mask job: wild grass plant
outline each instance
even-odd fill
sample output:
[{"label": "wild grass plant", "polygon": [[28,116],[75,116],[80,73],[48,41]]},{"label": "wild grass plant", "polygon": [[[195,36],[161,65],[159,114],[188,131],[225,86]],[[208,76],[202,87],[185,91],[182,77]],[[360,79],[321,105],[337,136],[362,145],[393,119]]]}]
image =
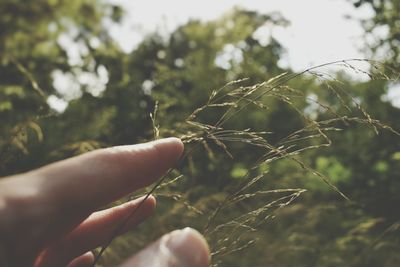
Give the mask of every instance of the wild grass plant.
[{"label": "wild grass plant", "polygon": [[[318,180],[337,194],[343,201],[352,205],[360,205],[352,200],[352,196],[341,191],[328,175],[319,171],[302,157],[308,152],[322,150],[335,145],[331,138],[332,134],[350,130],[355,125],[362,125],[378,135],[382,131],[387,131],[399,137],[400,133],[388,125],[374,118],[336,75],[332,74],[325,68],[334,67],[360,75],[365,79],[398,82],[400,72],[376,61],[361,59],[350,59],[332,62],[309,68],[299,73],[283,73],[267,81],[252,85],[250,79],[242,79],[233,81],[218,89],[212,91],[205,104],[197,108],[183,121],[179,121],[169,125],[164,125],[158,115],[166,112],[162,103],[156,103],[154,112],[150,114],[153,127],[154,140],[166,136],[178,136],[185,145],[185,152],[176,166],[172,169],[154,185],[140,193],[147,197],[151,194],[161,199],[163,214],[159,216],[164,229],[182,226],[191,226],[199,230],[207,239],[212,253],[212,266],[224,266],[224,259],[234,253],[240,253],[257,245],[258,232],[263,230],[264,225],[279,216],[280,211],[298,199],[302,195],[307,193],[307,188],[271,188],[267,181],[271,179],[269,172],[276,162],[293,162],[297,167],[296,172],[307,173],[303,176]],[[230,122],[238,116],[246,117],[246,112],[268,114],[272,100],[293,110],[302,126],[283,136],[278,136],[271,130],[260,125],[255,129],[244,125],[240,128]],[[215,168],[229,169],[234,170],[229,174],[223,174],[230,177],[228,186],[219,187],[218,183],[219,177],[208,178],[210,190],[202,190],[192,186],[190,180],[197,175],[196,169],[197,153],[208,159],[210,168],[210,174],[222,175]],[[327,101],[305,92],[304,88],[295,89],[296,79],[303,76],[313,78],[318,83],[319,89],[334,98]],[[141,206],[130,213],[123,224],[115,226],[115,231],[103,248],[98,251],[96,262],[101,264],[101,258],[125,224]],[[241,151],[252,152],[250,160]]]},{"label": "wild grass plant", "polygon": [[[131,54],[124,53],[110,36],[109,25],[123,21],[123,8],[95,0],[21,2],[23,1],[1,1],[0,31],[0,176],[12,175],[101,147],[142,142],[163,137],[179,136],[185,144],[185,153],[175,167],[155,185],[119,201],[123,202],[138,195],[154,194],[158,201],[156,214],[138,229],[116,238],[124,224],[115,225],[114,233],[98,256],[97,266],[114,266],[168,231],[187,226],[194,227],[206,236],[211,248],[213,266],[330,267],[335,266],[370,267],[396,267],[400,265],[399,212],[400,143],[398,136],[400,110],[389,102],[388,87],[399,85],[398,50],[396,1],[356,1],[355,5],[372,6],[375,15],[363,22],[367,36],[378,37],[376,47],[387,63],[361,59],[339,60],[294,73],[280,64],[286,49],[275,39],[271,29],[288,26],[289,22],[278,13],[264,14],[238,8],[213,21],[190,21],[167,36],[157,33],[149,34]],[[106,72],[104,83],[93,86],[105,90],[97,94],[83,77],[99,77],[99,69]],[[78,96],[71,98],[54,84],[61,76],[69,92],[77,89]],[[57,112],[49,102],[51,98],[69,102],[65,111]],[[374,28],[388,27],[388,34],[383,40],[375,34]]]},{"label": "wild grass plant", "polygon": [[[97,253],[95,266],[108,266],[132,252],[132,247],[139,248],[163,233],[178,227],[190,226],[199,230],[206,238],[210,245],[213,266],[226,266],[226,261],[230,256],[251,250],[262,237],[258,234],[265,230],[265,225],[278,220],[280,212],[306,194],[309,188],[301,187],[294,181],[293,186],[277,188],[269,182],[274,179],[270,173],[278,164],[298,166],[288,174],[295,176],[297,172],[302,172],[302,179],[313,179],[323,184],[349,205],[363,205],[354,201],[352,197],[338,188],[335,180],[317,169],[307,155],[336,145],[331,136],[350,130],[357,124],[378,135],[382,131],[389,132],[398,137],[400,132],[372,116],[360,100],[347,88],[349,84],[339,78],[344,73],[357,73],[361,78],[397,83],[399,79],[399,71],[379,62],[365,59],[351,59],[332,62],[309,68],[299,73],[283,73],[264,82],[253,84],[251,80],[246,78],[233,81],[218,89],[212,90],[206,102],[189,114],[181,121],[162,123],[170,104],[157,102],[150,116],[154,139],[169,136],[179,136],[185,145],[185,153],[176,165],[154,185],[138,193],[147,197],[151,194],[159,198],[160,214],[144,228],[142,234],[135,232],[133,236],[124,236],[113,242],[128,221],[140,207],[132,211],[122,224],[115,226],[114,233],[109,240]],[[28,155],[30,139],[44,140],[39,121],[56,115],[43,111],[43,106],[38,105],[38,115],[32,120],[22,122],[15,126],[8,140],[3,140],[0,156],[2,164],[8,163],[7,157],[15,150]],[[284,125],[294,121],[300,122],[289,126],[287,132],[278,134],[268,125],[259,125],[246,118],[248,113],[258,116],[268,116],[271,104],[294,111],[295,117],[278,123]],[[39,98],[45,99],[45,95],[31,73],[17,61],[16,66],[31,84]],[[304,87],[296,88],[297,79],[305,77],[315,81],[319,88],[317,92],[307,92]],[[100,146],[96,143],[82,142],[77,149],[90,150]],[[327,71],[330,66],[343,70],[339,76]],[[391,232],[398,224],[391,224],[380,238]],[[198,177],[207,173],[211,177]],[[319,92],[328,96],[318,97]],[[198,167],[207,169],[199,172]],[[198,186],[200,180],[205,186]],[[132,194],[126,200],[137,196]]]}]

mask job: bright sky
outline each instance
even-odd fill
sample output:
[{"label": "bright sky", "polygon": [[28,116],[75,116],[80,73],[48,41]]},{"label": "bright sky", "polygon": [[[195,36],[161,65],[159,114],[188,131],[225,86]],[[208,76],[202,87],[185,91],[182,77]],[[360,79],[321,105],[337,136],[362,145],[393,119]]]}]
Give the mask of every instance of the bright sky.
[{"label": "bright sky", "polygon": [[[301,71],[308,67],[332,61],[350,58],[363,58],[367,56],[360,52],[363,46],[362,35],[363,31],[358,21],[346,19],[347,14],[359,19],[372,16],[372,11],[367,8],[361,9],[354,9],[349,0],[236,0],[203,0],[199,1],[181,0],[104,0],[111,3],[122,5],[127,13],[121,25],[112,27],[110,31],[112,35],[126,52],[131,52],[140,42],[145,34],[158,30],[164,33],[172,32],[176,27],[185,23],[191,19],[210,20],[215,19],[237,6],[263,13],[279,12],[292,23],[288,28],[274,28],[273,36],[287,49],[287,53],[282,63],[285,66],[289,66],[296,71]],[[400,86],[390,90],[386,99],[400,108]],[[48,100],[61,111],[67,106],[67,101],[54,98]],[[85,73],[84,81],[88,83],[104,85],[107,81],[107,75],[103,75],[105,78],[103,82],[99,82],[97,77],[89,79]],[[64,44],[71,53],[70,58],[75,59],[73,51],[80,51],[79,47],[73,48],[74,44],[65,40]],[[56,82],[68,84],[62,76],[54,78]],[[76,82],[78,88],[77,92],[80,92],[78,82]],[[73,86],[68,86],[70,92]]]},{"label": "bright sky", "polygon": [[365,57],[360,51],[362,44],[361,36],[363,32],[358,21],[346,19],[346,14],[358,18],[371,16],[371,11],[367,9],[355,10],[348,0],[248,0],[204,0],[200,1],[178,0],[170,0],[166,1],[158,0],[107,0],[110,2],[122,5],[128,11],[122,26],[114,27],[111,31],[112,36],[118,41],[124,50],[128,52],[135,48],[142,38],[143,34],[157,30],[171,32],[178,26],[192,19],[210,20],[216,18],[236,6],[264,13],[278,11],[291,22],[291,26],[284,28],[277,28],[272,34],[286,47],[288,52],[284,63],[299,71],[309,66],[334,60],[359,57]]}]

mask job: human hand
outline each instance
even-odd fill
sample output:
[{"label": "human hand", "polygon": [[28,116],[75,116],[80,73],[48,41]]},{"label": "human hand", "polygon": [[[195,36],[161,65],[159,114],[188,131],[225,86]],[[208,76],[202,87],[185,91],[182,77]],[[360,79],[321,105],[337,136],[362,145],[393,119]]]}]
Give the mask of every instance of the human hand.
[{"label": "human hand", "polygon": [[[175,138],[170,138],[138,145],[113,147],[94,151],[22,174],[0,179],[0,266],[16,266],[53,267],[57,266],[80,267],[92,266],[94,259],[91,250],[106,243],[116,229],[139,204],[144,198],[140,198],[113,208],[97,211],[102,207],[126,195],[155,181],[167,171],[178,159],[182,153],[183,146],[180,140]],[[183,266],[201,267],[209,265],[209,250],[204,238],[193,229],[187,228],[178,230],[164,236],[126,261],[122,266],[127,267],[158,266],[162,267]],[[156,203],[154,197],[150,196],[129,220],[122,232],[133,228],[153,213]]]}]

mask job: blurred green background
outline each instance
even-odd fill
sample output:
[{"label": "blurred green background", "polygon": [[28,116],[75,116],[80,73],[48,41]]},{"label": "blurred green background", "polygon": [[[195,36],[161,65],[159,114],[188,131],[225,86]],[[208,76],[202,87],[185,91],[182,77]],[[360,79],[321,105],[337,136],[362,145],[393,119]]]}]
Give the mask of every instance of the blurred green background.
[{"label": "blurred green background", "polygon": [[[179,27],[167,36],[156,33],[148,34],[134,51],[126,54],[109,35],[110,24],[120,23],[124,13],[123,8],[98,0],[40,0],[34,1],[0,0],[0,176],[15,174],[101,147],[142,142],[154,138],[153,123],[149,115],[158,103],[156,122],[162,136],[190,134],[181,125],[190,113],[206,102],[211,92],[234,80],[248,78],[244,85],[251,85],[268,80],[284,72],[293,73],[291,69],[278,66],[285,48],[272,37],[266,45],[255,38],[253,33],[267,22],[271,27],[288,25],[289,21],[277,14],[264,14],[236,8],[217,20],[205,22],[193,20]],[[241,244],[231,244],[234,249],[215,255],[213,263],[219,266],[375,266],[400,267],[400,210],[400,138],[388,130],[378,129],[378,135],[370,125],[351,123],[340,126],[344,131],[330,133],[331,146],[307,151],[299,156],[302,161],[329,178],[332,183],[352,201],[347,201],[325,183],[291,160],[283,159],[258,168],[267,174],[252,188],[253,192],[283,188],[303,188],[308,190],[287,206],[274,206],[263,224],[235,239],[249,245],[240,250]],[[202,149],[196,150],[174,174],[184,176],[156,193],[159,207],[155,216],[137,230],[115,240],[100,261],[99,266],[113,266],[165,232],[188,225],[203,231],[212,212],[259,157],[252,146],[233,145],[233,160],[214,144],[203,145]],[[385,27],[387,34],[384,39],[376,37],[365,52],[365,57],[372,58],[382,49],[387,52],[379,54],[379,59],[389,67],[394,78],[399,77],[400,27],[400,2],[396,0],[354,0],[354,9],[366,6],[373,9],[374,17],[361,22],[365,30],[365,38],[370,38],[376,28]],[[400,129],[400,109],[387,100],[388,90],[400,90],[398,82],[381,79],[354,79],[346,69],[330,74],[341,81],[339,86],[356,100],[374,118],[396,130]],[[250,108],[230,119],[228,128],[271,132],[267,138],[273,145],[283,137],[305,126],[306,122],[292,107],[277,97],[264,100],[265,109]],[[341,100],[313,75],[304,75],[288,82],[289,85],[329,106],[342,115],[348,114]],[[220,212],[213,223],[223,224],[266,202],[279,198],[280,192],[261,197],[256,196]],[[316,108],[308,101],[300,101],[295,105],[305,113],[311,112],[314,120],[328,119],[330,115],[325,109]],[[230,234],[230,229],[207,237],[214,252],[225,245],[217,243]],[[238,52],[241,56],[227,58],[223,66],[215,62],[225,50]],[[218,115],[211,110],[201,118],[212,123]],[[71,45],[78,45],[80,53],[78,60],[67,48]]]}]

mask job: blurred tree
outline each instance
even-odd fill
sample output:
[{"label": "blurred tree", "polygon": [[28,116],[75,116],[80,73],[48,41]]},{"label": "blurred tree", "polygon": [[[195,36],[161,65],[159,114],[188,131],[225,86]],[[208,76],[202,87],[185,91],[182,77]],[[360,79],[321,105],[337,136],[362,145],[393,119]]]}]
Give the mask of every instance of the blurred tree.
[{"label": "blurred tree", "polygon": [[[16,173],[99,147],[140,142],[154,138],[152,121],[148,115],[156,110],[154,125],[159,127],[161,136],[192,134],[183,121],[197,108],[206,103],[213,91],[234,80],[245,78],[250,79],[224,89],[228,91],[268,80],[282,73],[293,74],[291,70],[280,66],[280,60],[285,50],[268,30],[272,27],[284,27],[289,23],[278,14],[260,14],[256,12],[236,9],[217,20],[207,22],[191,21],[181,26],[167,36],[155,33],[148,35],[131,54],[124,54],[110,37],[107,30],[111,23],[119,21],[123,13],[119,7],[94,0],[80,0],[72,1],[52,0],[29,1],[3,0],[0,4],[0,138],[0,175]],[[293,160],[279,160],[250,169],[251,175],[264,174],[263,178],[250,187],[256,192],[279,188],[306,188],[310,190],[299,202],[279,211],[276,221],[273,207],[268,219],[270,223],[240,236],[244,242],[258,240],[258,245],[214,258],[222,266],[399,266],[398,252],[399,242],[396,227],[399,214],[394,203],[399,202],[400,142],[390,132],[380,131],[376,137],[372,128],[354,123],[337,122],[333,126],[349,130],[329,133],[334,145],[329,148],[309,151],[300,155],[302,161],[324,174],[353,200],[353,204],[344,203],[337,193]],[[155,192],[159,200],[158,215],[136,233],[117,240],[102,260],[103,266],[112,266],[165,231],[187,225],[203,229],[213,210],[243,181],[243,177],[263,152],[256,147],[243,143],[227,142],[227,149],[232,151],[233,160],[221,146],[208,139],[187,159],[180,171],[187,176]],[[225,122],[224,129],[267,131],[266,140],[277,147],[283,138],[308,125],[310,117],[320,121],[332,118],[332,110],[315,105],[315,101],[330,107],[338,114],[365,117],[355,103],[360,103],[373,117],[399,129],[399,110],[381,97],[387,93],[389,84],[385,81],[356,82],[342,74],[337,74],[341,90],[333,90],[315,76],[301,76],[285,83],[282,92],[272,91],[271,95],[259,98],[259,105],[250,105]],[[387,42],[394,52],[397,48],[398,2],[394,1],[358,1],[358,4],[374,5],[377,16],[373,25],[387,24],[391,31]],[[250,211],[283,195],[281,191],[272,196],[260,194],[221,211],[213,223],[217,225],[246,214]],[[211,109],[198,115],[198,121],[214,124],[222,114],[221,109]],[[212,248],[220,248],[226,233],[239,235],[226,226],[217,230],[215,239],[210,238]],[[321,144],[321,139],[311,139],[295,144],[301,147]],[[396,63],[397,51],[387,61]],[[385,229],[389,229],[383,239],[379,236]],[[56,111],[60,106],[67,105],[64,111]]]},{"label": "blurred tree", "polygon": [[[67,101],[80,95],[82,91],[92,92],[90,88],[81,82],[74,91],[73,79],[82,79],[83,75],[97,77],[100,61],[96,59],[95,51],[106,51],[110,55],[116,49],[106,30],[105,25],[119,20],[122,11],[119,7],[108,5],[95,0],[69,1],[28,1],[6,0],[0,2],[1,15],[0,22],[0,118],[1,122],[0,127],[0,174],[4,175],[25,170],[48,162],[48,150],[55,149],[65,144],[68,140],[61,141],[56,132],[50,134],[42,128],[39,122],[41,118],[57,116],[51,109],[48,103],[55,99],[63,105]],[[56,76],[64,79],[57,79],[62,82],[63,91],[55,89]],[[51,148],[45,148],[40,143],[53,144]]]},{"label": "blurred tree", "polygon": [[366,34],[367,44],[371,50],[372,54],[377,55],[380,60],[385,60],[398,66],[400,59],[400,0],[352,0],[355,7],[368,6],[373,10],[374,14],[372,18],[368,18],[362,21]]}]

